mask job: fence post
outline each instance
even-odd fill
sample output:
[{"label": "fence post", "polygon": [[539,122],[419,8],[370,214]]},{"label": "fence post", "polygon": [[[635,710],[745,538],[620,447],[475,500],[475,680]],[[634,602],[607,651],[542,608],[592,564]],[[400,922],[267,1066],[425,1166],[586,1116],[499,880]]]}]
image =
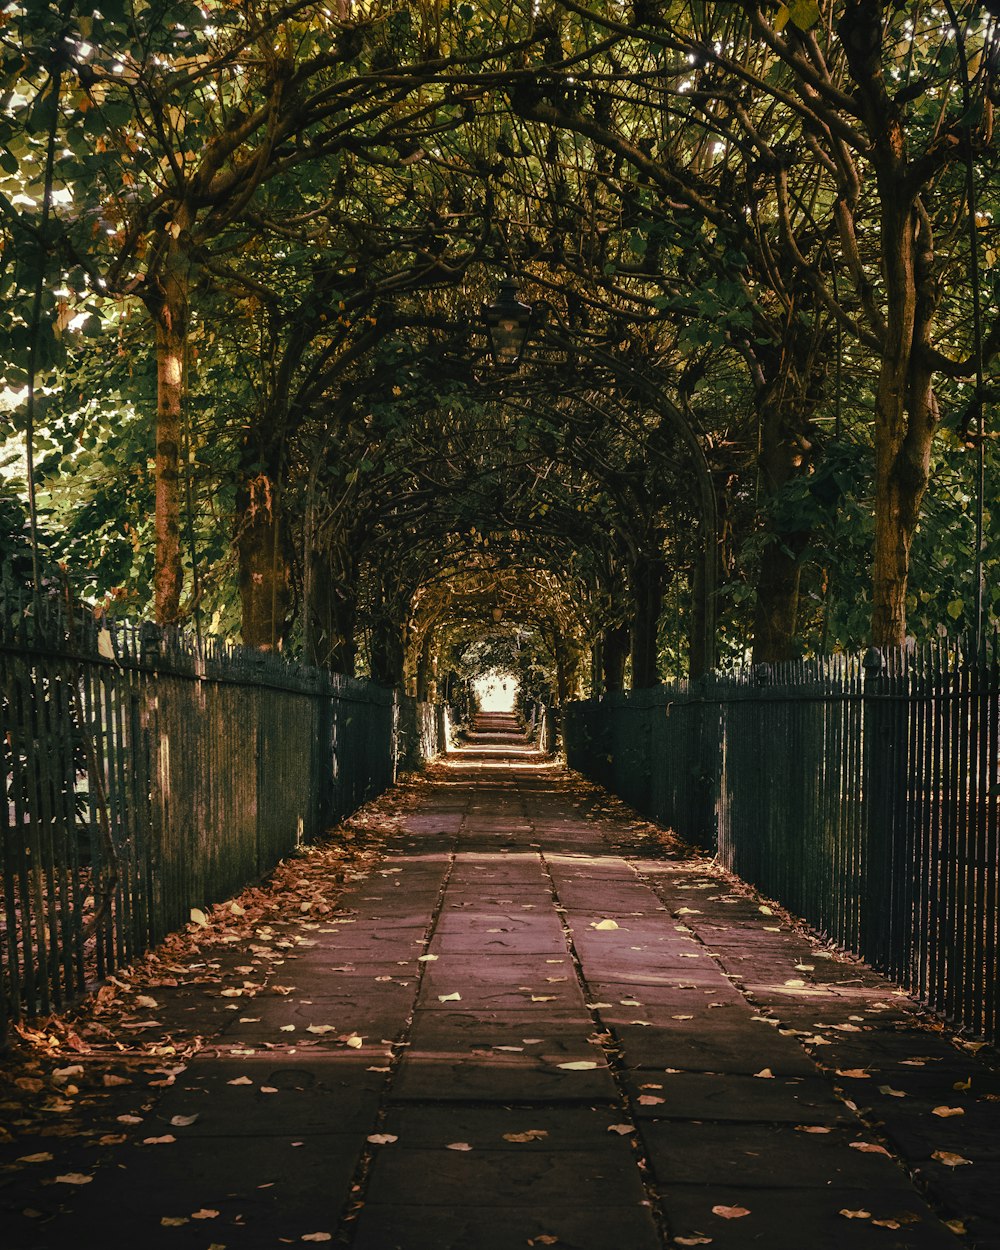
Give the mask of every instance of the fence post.
[{"label": "fence post", "polygon": [[902,683],[889,669],[880,650],[870,647],[864,658],[862,802],[863,806],[862,905],[860,920],[860,953],[876,967],[899,979],[907,974],[912,933],[909,912],[912,897],[911,858],[906,842],[907,742],[907,702],[905,698],[905,665]]}]

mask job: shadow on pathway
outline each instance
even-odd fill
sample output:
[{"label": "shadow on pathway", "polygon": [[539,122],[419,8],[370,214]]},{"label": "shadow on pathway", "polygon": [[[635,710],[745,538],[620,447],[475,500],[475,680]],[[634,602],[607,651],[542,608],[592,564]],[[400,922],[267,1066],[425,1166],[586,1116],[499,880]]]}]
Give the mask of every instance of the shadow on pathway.
[{"label": "shadow on pathway", "polygon": [[135,1064],[133,1085],[95,1091],[90,1136],[27,1135],[1,1147],[0,1244],[6,1249],[130,1246],[237,1250],[324,1242],[360,1250],[509,1250],[530,1245],[580,1250],[655,1250],[666,1245],[812,1250],[972,1247],[999,1250],[1000,1084],[979,1054],[922,1017],[912,1002],[862,965],[838,958],[708,862],[666,845],[627,810],[534,753],[505,721],[494,719],[438,766],[375,869],[336,894],[336,909],[320,920],[309,907],[258,926],[249,942],[215,951],[220,980],[152,989],[163,1034],[196,1027],[206,1043],[189,1063]]}]

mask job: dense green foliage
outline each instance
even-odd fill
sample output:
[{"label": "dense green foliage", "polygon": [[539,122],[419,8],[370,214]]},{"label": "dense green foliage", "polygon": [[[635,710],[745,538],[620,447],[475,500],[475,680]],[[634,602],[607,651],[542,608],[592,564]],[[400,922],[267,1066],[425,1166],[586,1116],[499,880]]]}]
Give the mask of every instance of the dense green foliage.
[{"label": "dense green foliage", "polygon": [[[185,621],[433,694],[472,665],[513,664],[532,697],[655,680],[710,663],[857,647],[875,640],[975,627],[976,478],[983,449],[985,620],[1000,612],[999,546],[990,525],[1000,474],[988,428],[1000,338],[995,108],[1000,99],[998,20],[981,4],[899,6],[856,0],[787,4],[500,2],[110,0],[99,8],[22,0],[0,4],[0,293],[5,331],[0,400],[11,420],[3,491],[4,543],[24,556],[27,434],[37,537],[80,594],[113,610]],[[507,373],[490,364],[479,311],[508,272],[537,311],[529,361]]]}]

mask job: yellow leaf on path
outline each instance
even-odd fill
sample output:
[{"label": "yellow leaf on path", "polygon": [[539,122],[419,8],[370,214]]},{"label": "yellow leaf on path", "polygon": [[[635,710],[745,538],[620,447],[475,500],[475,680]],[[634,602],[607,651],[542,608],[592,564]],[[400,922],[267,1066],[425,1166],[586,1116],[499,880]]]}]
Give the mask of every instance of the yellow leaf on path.
[{"label": "yellow leaf on path", "polygon": [[946,1166],[952,1168],[965,1165],[971,1165],[973,1161],[956,1153],[940,1150],[932,1153],[931,1157]]},{"label": "yellow leaf on path", "polygon": [[314,1232],[316,1233],[305,1234],[301,1236],[300,1240],[304,1242],[324,1242],[332,1240],[332,1234],[327,1232]]},{"label": "yellow leaf on path", "polygon": [[873,1226],[883,1227],[891,1229],[898,1229],[902,1227],[900,1221],[893,1219],[873,1219],[872,1222]]},{"label": "yellow leaf on path", "polygon": [[665,1099],[661,1097],[653,1095],[644,1095],[639,1096],[638,1101],[640,1105],[648,1106],[664,1104]]},{"label": "yellow leaf on path", "polygon": [[138,995],[136,999],[136,1005],[152,1009],[157,1009],[159,1005],[155,999],[148,995]]},{"label": "yellow leaf on path", "polygon": [[461,995],[457,992],[445,995],[439,995],[438,998],[440,1002],[461,1001]]},{"label": "yellow leaf on path", "polygon": [[603,1002],[586,1003],[585,1005],[588,1010],[610,1009],[614,1004]]},{"label": "yellow leaf on path", "polygon": [[548,1131],[539,1129],[531,1129],[518,1133],[509,1133],[503,1134],[503,1139],[513,1143],[526,1143],[546,1138],[548,1135]]},{"label": "yellow leaf on path", "polygon": [[437,961],[439,958],[439,956],[435,954],[425,954],[418,957],[418,962],[426,962]]},{"label": "yellow leaf on path", "polygon": [[177,1127],[187,1127],[193,1125],[199,1118],[198,1113],[190,1115],[176,1115],[171,1118],[170,1125]]},{"label": "yellow leaf on path", "polygon": [[233,901],[230,905],[230,909],[232,914],[240,916],[247,914],[245,910],[238,902]]},{"label": "yellow leaf on path", "polygon": [[156,1137],[150,1137],[142,1140],[144,1145],[165,1144],[170,1144],[175,1143],[176,1139],[173,1135],[167,1134]]},{"label": "yellow leaf on path", "polygon": [[713,1239],[708,1237],[700,1236],[682,1237],[678,1236],[673,1238],[673,1244],[681,1246],[694,1246],[707,1245],[712,1243]]},{"label": "yellow leaf on path", "polygon": [[855,1079],[870,1079],[870,1073],[863,1069],[848,1069],[844,1070],[836,1069],[834,1075]]},{"label": "yellow leaf on path", "polygon": [[314,1025],[312,1024],[306,1027],[305,1031],[314,1034],[320,1035],[335,1031],[335,1026],[331,1025]]},{"label": "yellow leaf on path", "polygon": [[898,1090],[888,1085],[882,1085],[878,1087],[880,1092],[888,1096],[898,1098],[902,1098],[907,1096],[905,1091]]},{"label": "yellow leaf on path", "polygon": [[868,1153],[876,1153],[889,1156],[890,1152],[879,1144],[862,1141],[848,1143],[850,1147],[861,1152]]},{"label": "yellow leaf on path", "polygon": [[555,995],[531,995],[531,1002],[548,1002],[557,1000]]},{"label": "yellow leaf on path", "polygon": [[556,1245],[558,1242],[558,1237],[550,1234],[540,1234],[534,1238],[528,1239],[527,1244],[532,1246],[537,1245]]},{"label": "yellow leaf on path", "polygon": [[114,1087],[131,1084],[131,1079],[111,1073],[104,1073],[102,1080],[102,1084],[106,1087]]},{"label": "yellow leaf on path", "polygon": [[190,1222],[189,1217],[162,1217],[159,1224],[164,1227],[177,1227],[185,1225]]},{"label": "yellow leaf on path", "polygon": [[953,1219],[944,1221],[947,1227],[954,1233],[959,1236],[963,1236],[967,1234],[967,1229],[963,1221],[959,1219]]},{"label": "yellow leaf on path", "polygon": [[804,980],[797,978],[789,979],[784,982],[785,986],[796,988],[802,987],[806,984]]},{"label": "yellow leaf on path", "polygon": [[204,1208],[192,1213],[191,1218],[200,1220],[217,1218],[220,1213],[218,1210]]},{"label": "yellow leaf on path", "polygon": [[19,1164],[26,1164],[47,1162],[52,1161],[54,1157],[51,1152],[39,1152],[19,1157],[16,1161]]},{"label": "yellow leaf on path", "polygon": [[465,1152],[473,1150],[472,1145],[466,1142],[456,1142],[447,1145],[446,1149],[454,1151]]},{"label": "yellow leaf on path", "polygon": [[632,1124],[613,1124],[608,1126],[607,1131],[616,1133],[620,1135],[626,1135],[635,1132],[635,1128]]},{"label": "yellow leaf on path", "polygon": [[358,1035],[354,1034],[346,1038],[346,1045],[351,1048],[358,1049],[363,1047],[363,1038]]},{"label": "yellow leaf on path", "polygon": [[235,1086],[239,1086],[252,1085],[253,1083],[250,1077],[242,1076],[244,1077],[235,1078],[227,1082],[228,1085]]},{"label": "yellow leaf on path", "polygon": [[871,1219],[871,1214],[869,1211],[862,1209],[853,1210],[845,1208],[839,1210],[841,1216],[847,1219]]},{"label": "yellow leaf on path", "polygon": [[958,1081],[953,1084],[953,1089],[958,1092],[968,1091],[972,1085],[972,1080],[971,1077],[965,1081]]},{"label": "yellow leaf on path", "polygon": [[192,907],[190,911],[190,920],[194,923],[202,927],[208,927],[209,922],[204,911],[196,907]]},{"label": "yellow leaf on path", "polygon": [[772,1071],[769,1067],[766,1067],[753,1074],[755,1078],[768,1079],[774,1079],[774,1075]]},{"label": "yellow leaf on path", "polygon": [[275,1087],[261,1085],[259,1088],[259,1092],[263,1094],[276,1094],[280,1091]]},{"label": "yellow leaf on path", "polygon": [[765,915],[770,916],[774,915],[773,909],[765,905],[759,905],[758,909],[761,914]]},{"label": "yellow leaf on path", "polygon": [[398,1136],[386,1133],[376,1133],[366,1137],[369,1143],[378,1145],[391,1144],[398,1140]]},{"label": "yellow leaf on path", "polygon": [[933,1109],[932,1114],[941,1118],[946,1118],[963,1115],[965,1114],[964,1108],[960,1107],[938,1106]]},{"label": "yellow leaf on path", "polygon": [[712,1207],[712,1213],[726,1219],[735,1219],[742,1218],[751,1214],[749,1209],[738,1206],[717,1205]]},{"label": "yellow leaf on path", "polygon": [[93,1180],[92,1176],[80,1173],[68,1173],[56,1176],[55,1183],[60,1183],[76,1185],[84,1185],[89,1183]]},{"label": "yellow leaf on path", "polygon": [[599,1066],[597,1062],[591,1061],[574,1061],[557,1064],[560,1069],[578,1071],[595,1069]]},{"label": "yellow leaf on path", "polygon": [[605,919],[598,922],[592,922],[590,927],[596,930],[606,931],[619,929],[619,925],[613,920],[609,919]]}]

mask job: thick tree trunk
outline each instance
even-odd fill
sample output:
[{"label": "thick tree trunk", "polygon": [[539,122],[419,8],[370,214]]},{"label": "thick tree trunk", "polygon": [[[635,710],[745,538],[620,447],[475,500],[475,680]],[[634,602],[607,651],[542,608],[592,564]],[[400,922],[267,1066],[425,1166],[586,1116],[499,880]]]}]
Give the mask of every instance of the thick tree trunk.
[{"label": "thick tree trunk", "polygon": [[757,572],[754,628],[753,663],[771,663],[793,659],[798,652],[799,603],[802,557],[809,543],[809,532],[782,524],[780,503],[783,490],[804,471],[811,457],[808,413],[809,359],[794,361],[794,344],[790,342],[784,352],[775,352],[766,365],[769,376],[755,396],[759,433],[758,471],[764,506],[765,539]]},{"label": "thick tree trunk", "polygon": [[753,663],[773,663],[793,659],[798,654],[797,639],[798,635],[799,593],[803,552],[808,540],[808,535],[797,533],[778,536],[763,547],[758,571],[754,626]]},{"label": "thick tree trunk", "polygon": [[880,647],[902,646],[906,637],[906,603],[911,545],[929,475],[930,450],[939,415],[925,351],[932,343],[934,317],[941,295],[934,272],[934,242],[929,218],[920,200],[923,188],[914,178],[914,162],[909,159],[901,108],[885,81],[882,57],[883,5],[876,0],[849,0],[838,25],[871,147],[879,194],[881,260],[884,285],[884,314],[869,317],[881,342],[881,358],[875,408],[875,534],[872,589],[873,594],[872,641]]},{"label": "thick tree trunk", "polygon": [[[182,432],[184,372],[188,322],[188,262],[186,254],[178,239],[170,235],[165,245],[164,256],[154,293],[147,295],[147,306],[154,320],[157,375],[157,406],[155,439],[154,584],[154,612],[158,624],[174,624],[179,620],[183,577],[181,552],[179,452]],[[188,224],[185,216],[174,223],[179,231]]]},{"label": "thick tree trunk", "polygon": [[357,604],[354,586],[333,575],[328,561],[314,553],[311,602],[310,645],[306,661],[352,677],[355,673]]},{"label": "thick tree trunk", "polygon": [[244,482],[237,499],[238,513],[236,540],[239,568],[239,584],[242,612],[242,638],[244,645],[269,650],[277,648],[283,640],[291,602],[291,591],[288,564],[288,543],[276,483],[265,474]]},{"label": "thick tree trunk", "polygon": [[652,687],[658,683],[658,627],[665,587],[665,572],[662,558],[641,556],[633,569],[630,581],[635,611],[632,630],[631,671],[631,689],[636,690]]},{"label": "thick tree trunk", "polygon": [[602,645],[602,655],[604,686],[605,692],[614,692],[623,691],[625,684],[625,670],[630,648],[630,627],[624,624],[608,629],[604,635]]}]

